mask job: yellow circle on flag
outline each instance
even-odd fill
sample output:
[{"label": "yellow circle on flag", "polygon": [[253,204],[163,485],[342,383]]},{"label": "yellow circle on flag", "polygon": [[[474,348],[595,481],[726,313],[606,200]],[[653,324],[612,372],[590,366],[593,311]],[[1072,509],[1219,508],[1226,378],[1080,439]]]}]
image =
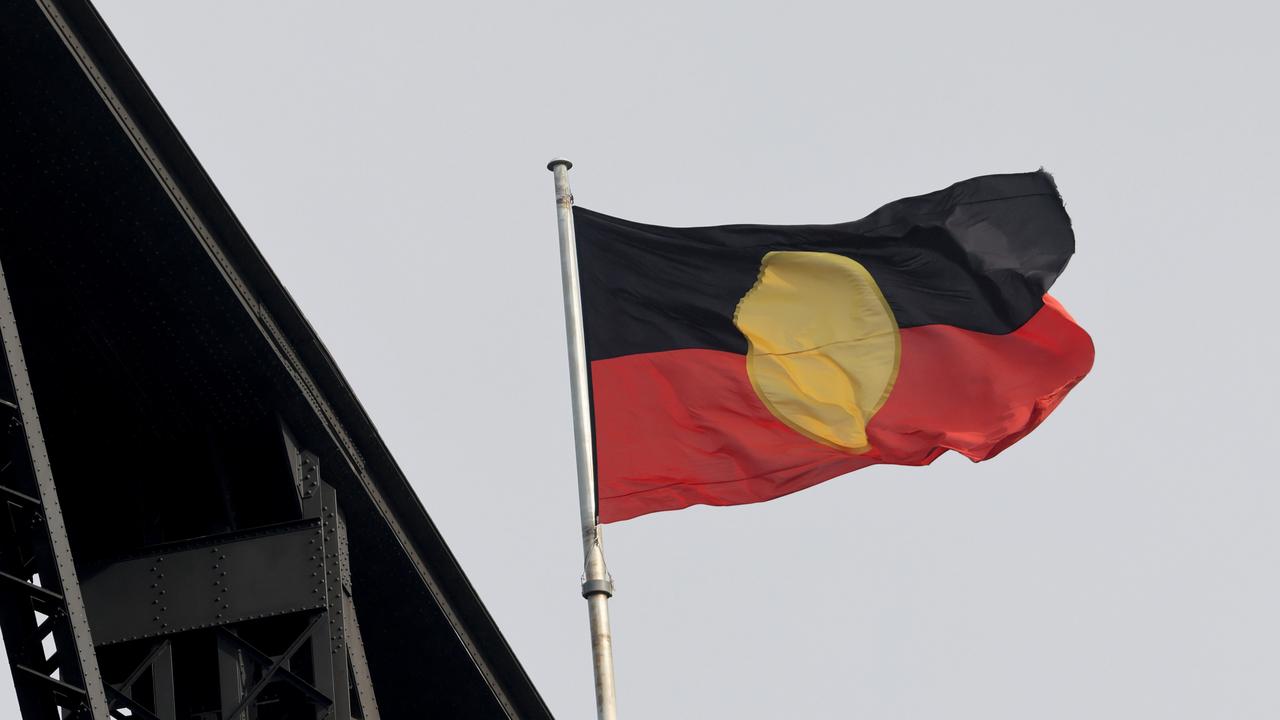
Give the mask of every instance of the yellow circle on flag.
[{"label": "yellow circle on flag", "polygon": [[899,327],[887,302],[870,273],[860,263],[841,255],[819,252],[779,251],[765,255],[756,284],[742,297],[735,311],[734,323],[748,340],[747,369],[753,388],[773,415],[790,427],[816,441],[851,452],[864,452],[870,448],[865,426],[888,398],[898,373],[901,349]]}]

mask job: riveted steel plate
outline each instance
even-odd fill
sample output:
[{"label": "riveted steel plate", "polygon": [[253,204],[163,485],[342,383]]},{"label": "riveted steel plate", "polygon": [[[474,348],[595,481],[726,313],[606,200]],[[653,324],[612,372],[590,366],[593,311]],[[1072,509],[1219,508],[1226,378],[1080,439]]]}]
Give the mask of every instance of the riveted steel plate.
[{"label": "riveted steel plate", "polygon": [[321,526],[317,524],[218,542],[116,562],[84,580],[85,601],[95,645],[104,645],[325,607],[324,548]]}]

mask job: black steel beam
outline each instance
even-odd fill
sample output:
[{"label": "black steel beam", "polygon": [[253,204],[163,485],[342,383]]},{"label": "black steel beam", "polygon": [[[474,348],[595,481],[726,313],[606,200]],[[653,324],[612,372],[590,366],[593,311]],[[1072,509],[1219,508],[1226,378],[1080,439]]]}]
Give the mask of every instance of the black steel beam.
[{"label": "black steel beam", "polygon": [[[10,385],[26,445],[27,457],[34,480],[39,507],[32,519],[43,526],[44,533],[36,533],[35,546],[44,557],[40,586],[5,573],[6,578],[20,583],[19,591],[43,599],[56,607],[49,615],[65,612],[65,620],[52,626],[58,653],[63,661],[59,663],[60,680],[49,679],[57,685],[79,687],[92,720],[108,720],[106,695],[101,678],[75,565],[29,376],[14,310],[4,270],[0,266],[0,334]],[[6,631],[6,643],[27,643],[30,639],[11,637]],[[11,626],[10,618],[5,618],[6,628]]]},{"label": "black steel beam", "polygon": [[[80,569],[85,575],[127,571],[130,560],[154,563],[118,584],[143,608],[129,621],[144,634],[117,636],[122,623],[90,613],[100,661],[113,683],[128,674],[143,647],[125,639],[177,631],[179,705],[186,701],[188,661],[211,636],[210,625],[242,623],[245,638],[279,651],[273,632],[290,632],[291,617],[247,620],[235,595],[244,582],[216,587],[207,604],[175,600],[202,578],[194,561],[185,572],[159,568],[184,553],[213,547],[185,539],[218,534],[220,543],[239,543],[227,533],[284,521],[302,511],[274,481],[271,450],[252,439],[273,415],[288,420],[305,446],[319,455],[336,490],[325,502],[337,517],[324,523],[323,602],[330,616],[324,634],[336,701],[346,685],[366,719],[377,716],[374,686],[390,715],[410,716],[431,708],[477,716],[549,717],[544,705],[330,358],[87,0],[18,0],[6,6],[0,36],[13,85],[15,155],[0,216],[0,257],[13,267],[14,300],[33,333],[28,348],[49,442]],[[37,558],[52,555],[43,525],[28,533],[29,519],[40,519],[37,486],[5,482],[13,470],[0,460],[0,525],[20,528],[0,559],[0,570],[17,579],[0,615],[26,618],[33,606],[60,607],[57,573],[38,567]],[[340,503],[352,527],[351,548],[369,652],[366,659],[351,593],[345,542],[335,553],[331,537],[341,537]],[[21,632],[62,638],[72,624],[52,617]],[[103,477],[97,458],[130,457],[131,465]],[[244,686],[245,652],[223,666]],[[16,419],[18,405],[0,397],[0,423]],[[48,658],[32,655],[26,667],[47,668]],[[198,606],[196,619],[178,620],[179,610]],[[182,714],[212,711],[199,702]],[[53,659],[68,663],[76,654],[67,650]]]},{"label": "black steel beam", "polygon": [[323,535],[319,520],[304,525],[234,540],[210,539],[183,550],[141,556],[108,565],[84,580],[84,593],[92,625],[98,629],[97,645],[107,645],[292,613],[325,608]]},{"label": "black steel beam", "polygon": [[192,231],[296,386],[404,553],[503,710],[510,717],[550,717],[550,713],[444,541],[327,350],[267,263],[88,0],[38,0],[60,31],[98,91],[187,222]]}]

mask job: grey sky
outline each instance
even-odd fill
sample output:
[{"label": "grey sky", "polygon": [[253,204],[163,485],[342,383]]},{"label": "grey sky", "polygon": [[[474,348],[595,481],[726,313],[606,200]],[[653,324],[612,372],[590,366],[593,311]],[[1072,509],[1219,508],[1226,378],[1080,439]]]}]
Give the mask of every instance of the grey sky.
[{"label": "grey sky", "polygon": [[[989,172],[1052,170],[1075,222],[1079,252],[1053,292],[1094,337],[1098,359],[1091,375],[1040,430],[988,464],[947,456],[928,469],[871,468],[768,504],[664,513],[606,528],[606,551],[619,589],[613,603],[619,706],[624,718],[1007,718],[1280,718],[1279,484],[1269,455],[1276,445],[1280,355],[1275,316],[1277,107],[1275,13],[1238,3],[599,3],[98,2],[107,21],[342,367],[501,627],[558,718],[594,716],[585,605],[577,593],[580,554],[552,187],[545,161],[566,155],[578,203],[618,216],[665,225],[850,221],[891,200]],[[17,717],[10,680],[3,681],[3,711]]]}]

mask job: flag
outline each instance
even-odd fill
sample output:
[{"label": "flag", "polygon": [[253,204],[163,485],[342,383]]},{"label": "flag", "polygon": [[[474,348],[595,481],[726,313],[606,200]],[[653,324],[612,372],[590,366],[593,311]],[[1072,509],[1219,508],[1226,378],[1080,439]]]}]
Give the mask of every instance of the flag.
[{"label": "flag", "polygon": [[1042,172],[977,177],[927,195],[898,200],[857,221],[837,225],[661,227],[622,220],[576,206],[574,210],[586,349],[589,367],[600,521],[611,522],[697,504],[730,505],[769,500],[873,464],[926,465],[949,449],[976,461],[990,459],[1039,425],[1088,372],[1094,359],[1091,339],[1047,292],[1075,250],[1071,224],[1051,176]]}]

